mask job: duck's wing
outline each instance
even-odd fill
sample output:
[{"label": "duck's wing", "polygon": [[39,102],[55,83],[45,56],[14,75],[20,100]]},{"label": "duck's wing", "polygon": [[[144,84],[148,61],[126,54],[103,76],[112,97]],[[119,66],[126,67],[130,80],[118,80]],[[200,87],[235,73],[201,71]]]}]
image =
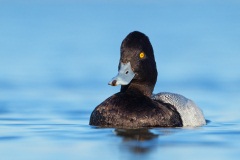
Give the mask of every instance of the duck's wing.
[{"label": "duck's wing", "polygon": [[206,121],[204,117],[203,113],[199,107],[191,100],[181,95],[167,92],[163,92],[156,94],[152,95],[152,99],[156,101],[160,101],[166,103],[168,103],[174,106],[179,113],[182,119],[183,125],[185,127],[192,127],[201,126],[206,124]]}]

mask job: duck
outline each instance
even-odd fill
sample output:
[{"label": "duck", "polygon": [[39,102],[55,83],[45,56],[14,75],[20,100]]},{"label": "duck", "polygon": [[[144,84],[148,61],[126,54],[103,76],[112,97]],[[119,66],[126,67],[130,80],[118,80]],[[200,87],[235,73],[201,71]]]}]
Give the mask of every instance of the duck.
[{"label": "duck", "polygon": [[119,92],[114,94],[98,105],[91,114],[90,118],[89,125],[101,127],[128,128],[162,127],[197,127],[205,125],[206,123],[202,110],[191,100],[179,94],[167,92],[161,92],[153,95],[153,91],[157,80],[158,73],[152,45],[148,37],[144,33],[137,31],[133,31],[126,36],[126,38],[122,41],[120,49],[120,58],[118,66],[118,74],[114,77],[111,80],[108,84],[112,86],[116,86],[120,85],[121,87]]}]

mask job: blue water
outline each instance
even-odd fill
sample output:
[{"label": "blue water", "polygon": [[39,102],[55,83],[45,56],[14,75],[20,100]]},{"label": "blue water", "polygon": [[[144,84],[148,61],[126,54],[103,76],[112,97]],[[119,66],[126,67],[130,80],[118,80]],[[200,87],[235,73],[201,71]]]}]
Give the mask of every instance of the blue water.
[{"label": "blue water", "polygon": [[[15,0],[8,1],[2,0],[0,4],[0,154],[1,159],[52,159],[178,159],[239,159],[240,153],[240,114],[239,110],[240,98],[240,44],[240,4],[237,0],[223,1],[193,1],[184,0],[180,2],[176,1],[110,1],[100,1],[48,0],[23,0],[19,1]],[[93,109],[110,95],[119,91],[119,87],[111,87],[106,84],[111,78],[117,74],[117,66],[119,58],[119,50],[121,42],[128,33],[137,29],[148,35],[154,48],[158,71],[158,80],[154,92],[167,91],[181,94],[195,101],[202,109],[208,121],[208,125],[197,128],[153,128],[138,130],[121,130],[113,128],[99,128],[88,125],[89,117]]]}]

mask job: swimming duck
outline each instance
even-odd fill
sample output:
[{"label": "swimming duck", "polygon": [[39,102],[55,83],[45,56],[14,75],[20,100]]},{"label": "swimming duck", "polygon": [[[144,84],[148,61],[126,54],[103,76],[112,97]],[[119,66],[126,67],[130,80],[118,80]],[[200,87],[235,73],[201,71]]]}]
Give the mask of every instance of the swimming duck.
[{"label": "swimming duck", "polygon": [[193,127],[205,125],[206,123],[204,116],[200,108],[191,100],[181,95],[167,92],[155,94],[152,93],[157,80],[157,69],[153,49],[148,37],[144,34],[138,31],[135,31],[128,34],[121,44],[120,59],[118,67],[118,73],[109,83],[109,85],[116,86],[121,84],[121,91],[109,97],[95,108],[91,115],[89,124],[91,125],[105,127],[130,128],[153,127],[187,127],[185,126]]}]

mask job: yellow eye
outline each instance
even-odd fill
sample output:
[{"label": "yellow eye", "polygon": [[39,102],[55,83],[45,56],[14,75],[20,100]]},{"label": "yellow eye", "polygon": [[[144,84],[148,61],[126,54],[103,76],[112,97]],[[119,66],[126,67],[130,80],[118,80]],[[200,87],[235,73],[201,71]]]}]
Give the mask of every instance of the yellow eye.
[{"label": "yellow eye", "polygon": [[139,55],[139,56],[142,60],[145,56],[144,52],[141,52]]}]

